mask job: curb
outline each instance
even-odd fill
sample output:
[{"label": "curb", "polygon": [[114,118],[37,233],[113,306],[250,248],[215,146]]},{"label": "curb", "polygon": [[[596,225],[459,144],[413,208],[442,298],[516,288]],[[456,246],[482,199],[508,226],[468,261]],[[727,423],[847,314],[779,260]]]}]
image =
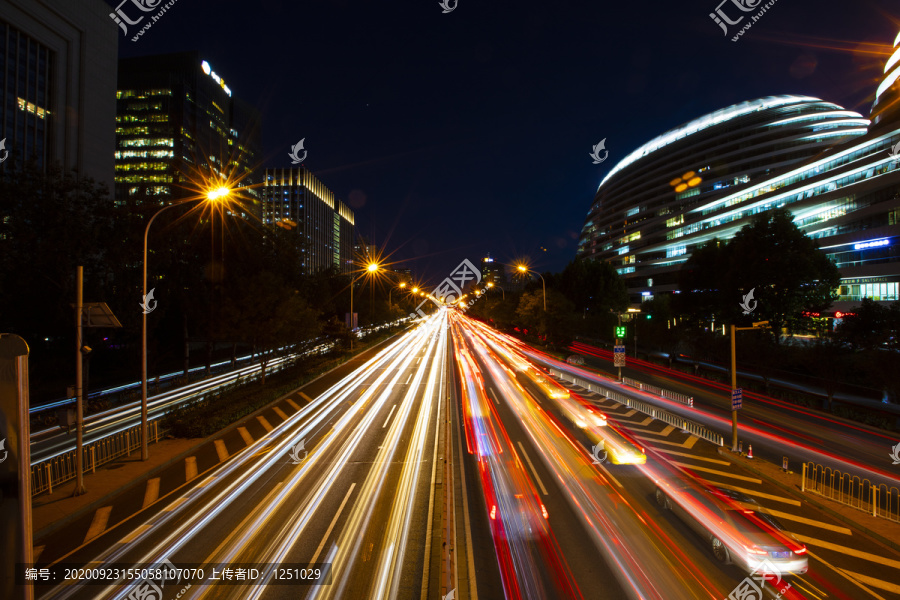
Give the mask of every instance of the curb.
[{"label": "curb", "polygon": [[[738,462],[730,450],[719,446],[718,454],[734,465],[756,475],[767,482],[789,493],[800,496],[804,501],[837,520],[864,533],[880,543],[900,553],[900,543],[888,539],[870,529],[866,526],[835,511],[817,500],[811,498],[809,494],[803,493],[772,478],[761,471],[743,462]],[[756,457],[754,460],[763,460]]]},{"label": "curb", "polygon": [[[261,412],[269,409],[294,393],[303,389],[336,370],[345,366],[353,360],[366,353],[371,351],[388,342],[396,336],[392,336],[381,342],[356,354],[349,359],[285,394],[212,435],[202,439],[188,449],[177,456],[157,466],[150,471],[128,482],[117,491],[106,495],[38,531],[32,531],[32,543],[42,538],[49,536],[82,517],[89,512],[94,512],[102,506],[110,502],[130,488],[145,482],[166,469],[192,455],[199,449],[232,431]],[[401,331],[398,335],[405,332]]]}]

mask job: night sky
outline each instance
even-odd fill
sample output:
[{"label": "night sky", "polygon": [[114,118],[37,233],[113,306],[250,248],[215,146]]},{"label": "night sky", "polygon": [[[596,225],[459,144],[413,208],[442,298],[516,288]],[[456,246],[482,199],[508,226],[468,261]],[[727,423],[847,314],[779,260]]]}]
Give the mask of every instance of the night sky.
[{"label": "night sky", "polygon": [[[559,271],[574,257],[578,236],[599,182],[624,156],[648,140],[684,122],[731,104],[768,95],[793,94],[815,96],[867,114],[891,44],[900,29],[900,4],[895,0],[779,0],[736,43],[730,40],[747,19],[725,36],[709,16],[720,0],[555,2],[462,0],[446,15],[437,0],[377,2],[270,0],[179,0],[135,43],[120,33],[120,58],[198,49],[235,94],[262,111],[263,167],[290,167],[289,148],[303,137],[308,156],[304,164],[356,211],[357,228],[421,277],[438,284],[464,257],[477,263],[486,251],[502,262],[526,257],[540,271]],[[591,147],[605,137],[609,157],[600,165],[592,165]]]}]

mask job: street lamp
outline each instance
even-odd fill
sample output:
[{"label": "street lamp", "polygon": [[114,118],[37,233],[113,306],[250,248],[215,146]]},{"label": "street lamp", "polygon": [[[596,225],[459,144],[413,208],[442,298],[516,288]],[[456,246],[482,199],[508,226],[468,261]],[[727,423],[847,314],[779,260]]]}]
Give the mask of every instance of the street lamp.
[{"label": "street lamp", "polygon": [[[141,449],[142,461],[149,460],[148,437],[148,413],[147,390],[147,318],[148,312],[145,308],[142,319],[142,369],[141,392]],[[149,230],[156,217],[166,210],[195,200],[188,201],[165,206],[156,212],[147,223],[145,230],[143,250],[143,298],[146,303],[147,296],[147,263]],[[226,187],[218,187],[208,191],[205,200],[209,202],[220,202],[227,198],[232,191]]]},{"label": "street lamp", "polygon": [[769,321],[761,321],[759,322],[754,322],[751,327],[736,327],[732,324],[730,328],[731,366],[732,409],[732,452],[738,452],[737,409],[735,402],[735,397],[737,389],[736,382],[736,357],[735,332],[738,331],[769,328]]},{"label": "street lamp", "polygon": [[488,282],[486,287],[491,288],[496,287],[501,290],[503,299],[505,300],[505,291],[502,287],[498,286],[497,286],[492,282]]},{"label": "street lamp", "polygon": [[[389,290],[389,308],[392,304],[392,292],[394,288],[392,286]],[[407,286],[406,282],[401,282],[397,287],[401,289],[403,289]]]},{"label": "street lamp", "polygon": [[546,303],[546,288],[544,279],[540,273],[533,272],[529,270],[527,266],[521,264],[516,266],[518,271],[524,274],[537,274],[541,278],[543,291],[543,308],[546,313]]},{"label": "street lamp", "polygon": [[350,329],[351,333],[350,346],[351,353],[353,350],[354,335],[352,335],[354,329],[353,325],[354,315],[353,307],[354,301],[354,285],[359,279],[365,275],[373,275],[380,270],[381,266],[374,262],[370,262],[366,266],[365,270],[357,276],[351,280],[350,293]]}]

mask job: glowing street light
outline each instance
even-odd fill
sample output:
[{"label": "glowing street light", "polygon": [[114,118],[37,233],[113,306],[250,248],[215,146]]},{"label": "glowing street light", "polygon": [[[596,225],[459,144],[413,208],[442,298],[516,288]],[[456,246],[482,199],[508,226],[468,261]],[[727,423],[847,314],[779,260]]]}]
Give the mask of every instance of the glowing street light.
[{"label": "glowing street light", "polygon": [[[142,368],[141,391],[141,449],[142,461],[149,460],[148,437],[148,413],[147,390],[147,313],[145,309],[142,319]],[[202,197],[175,204],[165,206],[156,212],[149,220],[145,229],[143,252],[143,296],[146,301],[147,294],[147,271],[148,239],[150,227],[157,216],[168,209],[198,200],[204,200]],[[220,186],[207,191],[205,198],[207,202],[217,203],[225,201],[232,191],[228,188]]]},{"label": "glowing street light", "polygon": [[[520,272],[527,275],[536,274],[540,277],[542,282],[543,296],[543,308],[546,313],[546,290],[545,281],[541,274],[536,272],[530,271],[528,267],[524,264],[516,265],[516,269]],[[505,292],[504,295],[505,298]]]},{"label": "glowing street light", "polygon": [[[351,280],[350,293],[350,326],[351,334],[354,330],[353,326],[354,314],[353,306],[354,302],[354,285],[363,275],[373,275],[381,270],[381,266],[375,262],[369,262],[366,266],[364,271]],[[351,335],[350,346],[351,353],[352,352],[354,339],[355,335]]]}]

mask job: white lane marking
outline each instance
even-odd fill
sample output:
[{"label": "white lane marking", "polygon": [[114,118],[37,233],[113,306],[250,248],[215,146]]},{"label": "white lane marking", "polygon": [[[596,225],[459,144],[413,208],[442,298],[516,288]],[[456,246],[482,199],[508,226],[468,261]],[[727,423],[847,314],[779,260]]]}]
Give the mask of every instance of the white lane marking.
[{"label": "white lane marking", "polygon": [[348,491],[338,509],[322,540],[312,558],[311,563],[315,563],[322,551],[328,538],[336,524],[337,521],[352,492],[356,484],[354,481],[351,485]]},{"label": "white lane marking", "polygon": [[397,406],[398,405],[394,404],[391,409],[387,418],[382,428],[385,428],[389,422],[392,415]]},{"label": "white lane marking", "polygon": [[487,391],[491,398],[495,403],[495,404],[499,405],[499,402],[493,392],[492,389],[488,389]]},{"label": "white lane marking", "polygon": [[535,469],[533,464],[525,450],[520,440],[518,443],[519,447],[531,470],[542,492],[545,496],[549,494],[548,493],[545,487]]}]

